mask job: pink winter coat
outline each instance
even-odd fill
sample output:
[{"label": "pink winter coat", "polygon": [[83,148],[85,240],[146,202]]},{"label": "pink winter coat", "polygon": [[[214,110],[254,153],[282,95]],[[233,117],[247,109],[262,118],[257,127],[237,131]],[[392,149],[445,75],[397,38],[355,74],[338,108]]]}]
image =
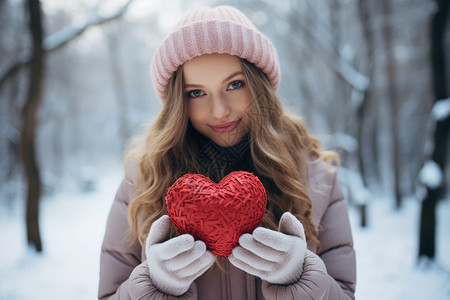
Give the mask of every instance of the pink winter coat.
[{"label": "pink winter coat", "polygon": [[356,279],[356,265],[351,230],[348,217],[347,206],[335,173],[329,172],[330,166],[322,161],[309,166],[310,188],[309,192],[313,205],[313,212],[320,226],[319,239],[321,243],[321,251],[317,254],[315,245],[309,245],[305,257],[302,277],[297,283],[290,285],[276,285],[266,282],[235,267],[225,258],[219,258],[220,264],[225,272],[216,267],[206,275],[198,278],[184,295],[176,297],[159,292],[152,283],[150,279],[144,250],[138,242],[130,246],[125,237],[128,231],[127,208],[134,195],[133,185],[124,180],[121,184],[114,201],[109,217],[102,248],[98,299],[225,299],[242,300],[253,299],[328,299],[332,300],[347,299],[354,299],[354,294]]}]

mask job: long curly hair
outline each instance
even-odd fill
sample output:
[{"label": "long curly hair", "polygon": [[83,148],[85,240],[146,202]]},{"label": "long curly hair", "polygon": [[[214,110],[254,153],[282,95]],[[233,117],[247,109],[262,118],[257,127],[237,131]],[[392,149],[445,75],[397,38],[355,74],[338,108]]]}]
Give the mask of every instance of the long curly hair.
[{"label": "long curly hair", "polygon": [[[282,214],[289,211],[302,222],[308,242],[320,247],[317,224],[313,221],[312,202],[307,191],[308,184],[308,163],[321,159],[332,160],[339,159],[335,153],[321,150],[320,141],[309,134],[303,122],[297,117],[286,112],[265,74],[258,68],[242,58],[241,63],[251,101],[248,111],[250,115],[248,129],[251,158],[255,172],[265,187],[267,195],[267,207],[261,226],[276,230]],[[151,224],[166,212],[166,208],[164,198],[167,190],[175,180],[186,173],[201,172],[194,159],[196,150],[190,140],[193,128],[189,124],[186,98],[183,81],[183,70],[182,65],[174,74],[169,82],[163,107],[147,134],[141,146],[128,153],[127,160],[139,161],[139,171],[135,184],[136,196],[129,206],[128,217],[130,225],[130,234],[144,246]],[[173,226],[171,235],[177,235]]]}]

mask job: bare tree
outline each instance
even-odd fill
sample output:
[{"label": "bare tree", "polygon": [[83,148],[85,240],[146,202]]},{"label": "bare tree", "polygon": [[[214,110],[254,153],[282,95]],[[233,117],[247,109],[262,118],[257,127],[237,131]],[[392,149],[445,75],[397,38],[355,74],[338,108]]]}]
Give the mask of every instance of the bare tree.
[{"label": "bare tree", "polygon": [[[121,145],[126,145],[128,139],[130,134],[129,124],[128,119],[129,111],[128,113],[127,96],[124,87],[124,82],[123,67],[120,58],[119,35],[118,33],[119,27],[117,26],[112,28],[111,27],[112,31],[105,30],[107,42],[109,58],[111,69],[111,73],[118,111],[119,111],[119,136],[121,140]],[[110,25],[116,25],[115,23]]]},{"label": "bare tree", "polygon": [[32,39],[32,50],[30,56],[27,50],[17,57],[16,60],[10,62],[9,66],[4,73],[0,75],[0,86],[19,71],[23,67],[29,65],[29,78],[26,98],[21,113],[22,126],[21,130],[20,151],[27,184],[27,197],[26,218],[27,238],[29,245],[34,247],[36,251],[41,252],[43,248],[40,234],[39,223],[39,203],[41,195],[41,180],[39,166],[36,157],[36,130],[38,126],[37,117],[42,97],[42,93],[45,70],[45,60],[46,54],[62,47],[91,27],[97,25],[116,19],[122,15],[133,0],[128,1],[113,14],[107,17],[101,17],[97,15],[80,27],[68,27],[44,39],[44,32],[42,24],[42,20],[43,16],[39,0],[27,0],[26,7],[29,14],[29,28]]},{"label": "bare tree", "polygon": [[[368,108],[372,93],[372,87],[370,84],[367,89],[364,91],[361,102],[356,112],[357,131],[358,131],[357,137],[360,146],[358,154],[359,167],[362,179],[365,186],[370,186],[369,183],[375,180],[374,176],[370,174],[376,173],[375,164],[373,160],[375,160],[374,156],[373,146],[376,142],[374,127],[375,117],[369,113]],[[370,7],[366,1],[362,0],[358,0],[358,8],[359,16],[363,32],[364,41],[367,46],[368,68],[368,77],[372,83],[373,80],[373,76],[374,44],[373,29],[370,22],[371,14]],[[367,161],[372,160],[371,163]]]},{"label": "bare tree", "polygon": [[[434,168],[434,172],[441,176],[441,181],[432,183],[426,180],[425,181],[427,192],[426,198],[422,201],[420,223],[419,250],[418,257],[424,256],[433,259],[435,255],[436,231],[436,208],[437,204],[444,194],[446,182],[444,178],[446,161],[448,154],[447,143],[450,130],[450,115],[446,115],[441,118],[435,118],[435,129],[433,137],[434,149],[431,155],[431,160],[424,168]],[[431,57],[433,84],[433,89],[435,101],[435,107],[443,101],[450,101],[444,99],[448,98],[447,81],[447,75],[445,59],[444,35],[449,11],[449,0],[436,0],[437,4],[437,9],[432,17],[431,28]]]},{"label": "bare tree", "polygon": [[[85,23],[80,26],[69,26],[47,37],[43,41],[43,50],[48,53],[59,49],[79,36],[92,27],[103,24],[116,19],[123,15],[133,0],[128,0],[124,5],[119,8],[116,12],[106,17],[95,14]],[[27,50],[18,55],[14,61],[9,62],[9,66],[0,75],[0,88],[7,79],[16,74],[17,71],[31,63],[32,59],[28,54]]]},{"label": "bare tree", "polygon": [[42,244],[39,227],[39,201],[41,193],[41,183],[38,164],[36,160],[35,148],[35,144],[37,121],[36,117],[42,96],[42,85],[45,73],[44,68],[45,52],[43,48],[43,39],[42,14],[39,0],[27,0],[27,6],[30,17],[29,27],[32,38],[33,46],[27,97],[22,110],[22,119],[21,152],[23,165],[28,187],[27,196],[26,222],[28,243],[35,248],[38,252],[42,252]]},{"label": "bare tree", "polygon": [[[391,23],[386,19],[383,25],[383,32],[385,52],[385,64],[387,79],[386,86],[387,84],[387,99],[390,105],[389,107],[390,113],[391,133],[390,140],[392,155],[392,160],[394,176],[392,178],[394,181],[394,190],[395,204],[396,208],[400,208],[402,203],[401,204],[402,197],[400,189],[400,173],[399,150],[399,135],[397,115],[399,99],[395,80],[396,78],[396,64],[395,59],[393,56],[394,45],[393,30]],[[393,12],[391,5],[391,0],[384,0],[380,2],[384,18],[389,18],[392,16]]]}]

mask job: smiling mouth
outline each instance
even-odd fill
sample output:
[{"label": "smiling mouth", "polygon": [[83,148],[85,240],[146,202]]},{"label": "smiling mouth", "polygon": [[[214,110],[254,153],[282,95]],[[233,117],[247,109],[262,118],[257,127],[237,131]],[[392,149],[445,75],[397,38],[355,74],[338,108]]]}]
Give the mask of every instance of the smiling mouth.
[{"label": "smiling mouth", "polygon": [[239,124],[241,120],[240,119],[235,121],[217,125],[209,125],[215,132],[220,133],[225,133],[233,131]]}]

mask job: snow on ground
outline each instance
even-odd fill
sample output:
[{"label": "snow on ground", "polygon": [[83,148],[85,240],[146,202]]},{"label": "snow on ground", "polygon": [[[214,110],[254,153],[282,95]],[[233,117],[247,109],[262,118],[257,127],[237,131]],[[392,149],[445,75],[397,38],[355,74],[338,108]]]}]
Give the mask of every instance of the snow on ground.
[{"label": "snow on ground", "polygon": [[26,236],[24,222],[21,213],[4,211],[5,207],[0,207],[0,300],[63,299],[97,299],[97,291],[100,249],[109,209],[123,174],[119,171],[109,172],[110,176],[100,181],[98,191],[90,193],[60,193],[49,199],[43,199],[41,207],[41,233],[44,250],[43,254],[37,254],[26,246]]},{"label": "snow on ground", "polygon": [[369,203],[369,226],[364,229],[357,226],[358,217],[352,209],[351,216],[357,261],[357,286],[356,299],[374,299],[393,300],[406,299],[410,300],[429,299],[438,300],[450,299],[450,199],[440,203],[438,210],[438,229],[437,236],[438,240],[436,263],[429,264],[425,261],[417,261],[420,203],[416,201],[408,201],[400,211],[392,211],[392,204],[380,200]]},{"label": "snow on ground", "polygon": [[[44,254],[37,254],[27,249],[25,239],[25,230],[20,210],[0,206],[0,300],[45,299],[96,299],[98,279],[100,247],[110,206],[122,175],[121,170],[109,172],[110,176],[100,181],[97,191],[91,193],[63,192],[43,200],[41,207],[41,227],[44,250]],[[400,212],[392,211],[391,206],[387,201],[378,200],[369,203],[369,227],[364,229],[357,226],[358,216],[352,208],[350,214],[357,254],[358,276],[356,299],[370,300],[427,299],[439,300],[450,299],[450,199],[439,205],[439,218],[437,263],[416,263],[419,205],[418,201],[408,201]]]}]

